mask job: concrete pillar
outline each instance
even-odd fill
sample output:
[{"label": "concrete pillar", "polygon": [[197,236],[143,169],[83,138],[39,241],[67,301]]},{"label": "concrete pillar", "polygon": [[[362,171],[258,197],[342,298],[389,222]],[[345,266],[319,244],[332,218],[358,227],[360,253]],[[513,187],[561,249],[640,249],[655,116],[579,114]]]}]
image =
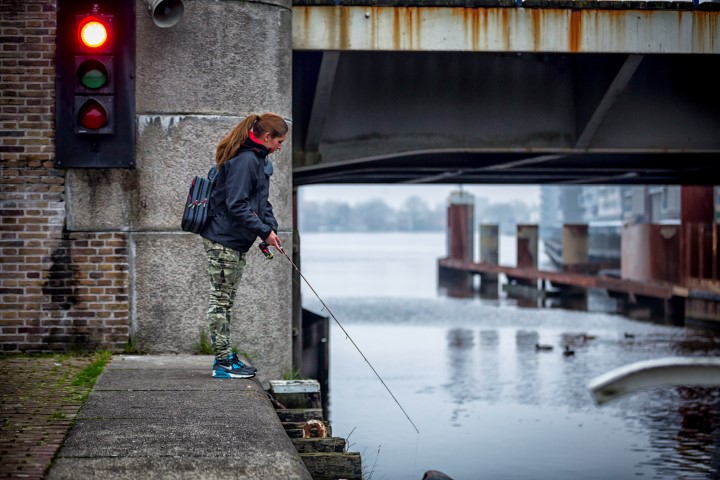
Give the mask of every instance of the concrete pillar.
[{"label": "concrete pillar", "polygon": [[516,266],[519,268],[530,268],[537,269],[538,265],[538,247],[539,229],[537,225],[518,224],[517,227],[517,257]]},{"label": "concrete pillar", "polygon": [[[480,236],[479,243],[479,259],[480,263],[485,263],[499,265],[499,226],[496,224],[481,224],[479,227]],[[481,294],[495,298],[498,292],[498,274],[486,273],[481,275],[481,282],[480,286]]]},{"label": "concrete pillar", "polygon": [[[130,231],[131,331],[138,349],[152,353],[191,353],[196,351],[201,329],[205,329],[209,285],[201,237],[180,231],[183,203],[192,175],[205,174],[213,163],[216,144],[248,113],[276,112],[291,122],[291,1],[283,0],[246,2],[237,0],[198,0],[186,3],[183,19],[172,28],[157,28],[147,14],[144,1],[136,0],[137,22],[136,99],[137,124],[136,168],[129,170],[70,170],[67,175],[68,231]],[[247,264],[235,303],[232,342],[243,354],[249,354],[265,378],[279,378],[292,367],[292,287],[290,262],[280,256],[267,261],[254,246],[247,255]],[[290,135],[281,152],[273,155],[274,168],[270,199],[280,227],[279,235],[288,252],[292,251],[292,175]]]},{"label": "concrete pillar", "polygon": [[567,271],[576,271],[582,268],[588,264],[588,224],[564,224],[562,232],[562,253],[563,269]]}]

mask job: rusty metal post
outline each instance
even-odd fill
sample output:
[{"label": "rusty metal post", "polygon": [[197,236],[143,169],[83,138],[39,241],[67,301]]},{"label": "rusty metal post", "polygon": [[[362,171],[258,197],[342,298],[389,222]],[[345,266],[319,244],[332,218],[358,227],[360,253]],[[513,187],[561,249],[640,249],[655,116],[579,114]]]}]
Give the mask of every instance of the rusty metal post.
[{"label": "rusty metal post", "polygon": [[633,225],[624,225],[622,235],[622,248],[621,275],[623,279],[645,282],[668,282],[677,283],[679,279],[679,265],[683,261],[679,259],[680,247],[680,228],[676,225],[637,224]]},{"label": "rusty metal post", "polygon": [[589,229],[587,224],[564,224],[562,234],[562,251],[563,267],[564,271],[580,272],[586,270],[588,266],[588,239]]},{"label": "rusty metal post", "polygon": [[499,264],[499,228],[498,224],[481,224],[479,227],[480,234],[479,245],[480,263]]},{"label": "rusty metal post", "polygon": [[[447,255],[450,259],[463,261],[469,265],[474,259],[474,196],[466,192],[459,191],[451,193],[447,213]],[[451,296],[468,296],[472,290],[472,275],[469,271],[453,270],[438,267],[438,280]]]},{"label": "rusty metal post", "polygon": [[[517,233],[516,240],[517,249],[516,254],[516,266],[519,268],[534,269],[538,269],[538,249],[539,229],[537,225],[519,224],[516,228]],[[537,280],[518,279],[514,279],[512,283],[537,286]]]},{"label": "rusty metal post", "polygon": [[464,192],[454,192],[450,195],[447,218],[448,258],[457,259],[472,262],[474,258],[474,224],[473,220],[474,212],[474,198],[471,194]]},{"label": "rusty metal post", "polygon": [[688,285],[694,272],[699,272],[701,268],[700,264],[693,265],[699,260],[697,255],[691,255],[694,249],[698,248],[699,244],[693,244],[690,223],[703,223],[712,224],[714,220],[715,209],[714,202],[714,188],[710,186],[681,186],[681,193],[680,217],[681,225],[681,259],[680,272],[682,285]]},{"label": "rusty metal post", "polygon": [[539,230],[537,225],[518,224],[517,227],[517,255],[516,266],[519,268],[528,268],[537,269],[538,265],[538,246]]},{"label": "rusty metal post", "polygon": [[[479,243],[479,259],[480,263],[484,263],[498,265],[499,261],[499,228],[498,224],[481,224],[479,227],[480,236]],[[494,273],[485,273],[481,275],[481,281],[480,288],[482,293],[492,297],[497,295],[498,291],[498,282],[499,276]]]}]

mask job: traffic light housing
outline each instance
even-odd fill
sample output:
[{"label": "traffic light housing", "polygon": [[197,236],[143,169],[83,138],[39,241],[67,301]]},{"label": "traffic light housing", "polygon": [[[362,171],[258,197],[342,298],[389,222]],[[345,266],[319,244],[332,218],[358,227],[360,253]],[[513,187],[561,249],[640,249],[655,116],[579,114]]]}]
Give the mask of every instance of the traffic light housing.
[{"label": "traffic light housing", "polygon": [[131,168],[135,166],[135,9],[133,1],[96,1],[60,0],[58,6],[56,112],[56,166],[60,168]]}]

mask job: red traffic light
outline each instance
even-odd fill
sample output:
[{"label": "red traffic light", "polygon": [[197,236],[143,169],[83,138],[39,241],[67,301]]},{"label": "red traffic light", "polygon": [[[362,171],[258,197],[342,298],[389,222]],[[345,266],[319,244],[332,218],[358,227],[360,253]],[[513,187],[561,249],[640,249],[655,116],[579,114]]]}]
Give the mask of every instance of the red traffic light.
[{"label": "red traffic light", "polygon": [[55,165],[60,168],[127,168],[135,166],[135,69],[136,35],[135,0],[54,0],[57,7],[57,26],[55,36],[56,51],[55,64],[57,76],[56,93]]},{"label": "red traffic light", "polygon": [[108,121],[108,113],[104,106],[94,99],[89,99],[80,108],[78,116],[78,120],[81,126],[89,130],[97,130],[107,125]]},{"label": "red traffic light", "polygon": [[99,19],[97,17],[89,16],[80,22],[78,33],[79,38],[83,45],[89,48],[94,49],[100,48],[107,42],[109,34],[107,26]]},{"label": "red traffic light", "polygon": [[114,15],[100,14],[97,7],[91,13],[75,15],[75,30],[74,63],[75,69],[74,82],[74,133],[82,135],[113,135],[115,130],[114,102],[116,77],[115,72],[115,61]]}]

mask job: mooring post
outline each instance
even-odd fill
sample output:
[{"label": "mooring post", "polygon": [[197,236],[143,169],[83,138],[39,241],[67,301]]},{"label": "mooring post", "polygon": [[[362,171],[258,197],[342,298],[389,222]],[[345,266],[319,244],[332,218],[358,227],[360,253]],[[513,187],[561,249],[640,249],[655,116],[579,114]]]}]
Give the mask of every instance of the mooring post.
[{"label": "mooring post", "polygon": [[[563,270],[567,272],[585,273],[588,269],[589,263],[588,245],[589,229],[588,224],[564,224],[562,231],[562,260]],[[569,308],[576,308],[585,309],[587,306],[587,289],[580,287],[566,287],[562,288],[561,304]]]},{"label": "mooring post", "polygon": [[[517,244],[516,265],[518,268],[529,269],[538,269],[538,248],[539,230],[538,225],[526,224],[518,224],[516,228],[517,232],[516,240]],[[515,283],[529,285],[537,287],[537,280],[522,280],[518,279]]]},{"label": "mooring post", "polygon": [[[474,195],[463,191],[457,191],[450,194],[447,215],[447,257],[454,260],[460,260],[468,264],[474,261]],[[465,270],[452,270],[438,267],[438,281],[448,288],[448,293],[454,296],[458,295],[463,296],[468,294],[472,289],[472,274]]]},{"label": "mooring post", "polygon": [[[480,224],[479,227],[480,236],[479,241],[479,259],[480,263],[499,265],[499,224]],[[490,296],[497,296],[498,292],[498,275],[494,273],[483,273],[481,276],[480,290],[482,294]]]},{"label": "mooring post", "polygon": [[588,266],[588,241],[589,229],[587,224],[564,224],[562,232],[562,252],[563,270],[571,272],[583,272]]}]

